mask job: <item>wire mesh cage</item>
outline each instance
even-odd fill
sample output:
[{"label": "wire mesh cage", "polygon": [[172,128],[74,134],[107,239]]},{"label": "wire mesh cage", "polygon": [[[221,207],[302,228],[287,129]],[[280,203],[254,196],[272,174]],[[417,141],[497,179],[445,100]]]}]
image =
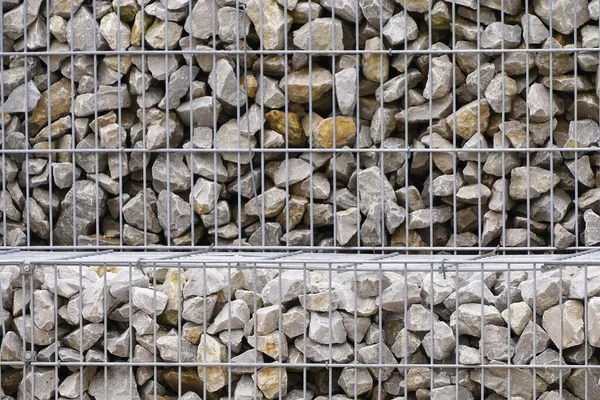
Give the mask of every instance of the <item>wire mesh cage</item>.
[{"label": "wire mesh cage", "polygon": [[320,399],[578,399],[597,399],[600,389],[596,348],[600,346],[598,331],[600,276],[597,252],[536,256],[353,255],[336,261],[324,253],[224,252],[201,251],[176,253],[77,253],[3,252],[0,273],[2,308],[2,344],[0,348],[0,385],[3,399]]},{"label": "wire mesh cage", "polygon": [[2,2],[1,89],[2,245],[34,249],[131,248],[179,247],[184,248],[330,249],[415,251],[508,250],[585,250],[600,244],[599,131],[598,84],[598,3],[594,0],[477,0],[443,1],[413,0],[324,0],[316,2],[289,0],[112,0],[6,0]]}]

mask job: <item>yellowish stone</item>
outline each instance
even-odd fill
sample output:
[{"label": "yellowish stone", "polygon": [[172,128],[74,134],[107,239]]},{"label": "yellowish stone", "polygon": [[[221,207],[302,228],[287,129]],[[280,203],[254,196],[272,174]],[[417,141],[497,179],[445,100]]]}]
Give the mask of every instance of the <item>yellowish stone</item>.
[{"label": "yellowish stone", "polygon": [[[353,119],[349,117],[337,116],[335,119],[335,136],[336,148],[341,148],[345,146],[351,146],[354,144],[356,135],[356,126]],[[334,138],[333,131],[333,118],[329,117],[320,122],[316,130],[313,135],[315,146],[319,148],[333,148],[333,142]]]},{"label": "yellowish stone", "polygon": [[[69,79],[64,78],[50,86],[51,111],[50,118],[52,122],[60,118],[70,114],[71,106],[71,84]],[[32,111],[29,117],[29,134],[37,134],[42,128],[48,124],[48,90],[42,93],[41,97],[36,106]]]},{"label": "yellowish stone", "polygon": [[[305,142],[306,138],[303,131],[299,117],[296,113],[288,112],[287,124],[288,140],[290,146],[301,147]],[[270,110],[265,116],[270,128],[286,137],[286,112],[279,110]]]},{"label": "yellowish stone", "polygon": [[257,385],[267,399],[274,399],[280,395],[282,396],[287,393],[287,373],[285,368],[269,367],[264,367],[257,372]]},{"label": "yellowish stone", "polygon": [[[446,121],[450,128],[455,130],[456,134],[464,139],[468,139],[478,132],[485,132],[488,127],[490,115],[490,107],[487,100],[483,99],[480,101],[476,100],[464,106],[454,113],[447,117]],[[456,120],[456,126],[454,125]]]},{"label": "yellowish stone", "polygon": [[163,286],[162,292],[168,296],[167,304],[163,313],[161,314],[160,319],[163,324],[167,324],[175,326],[178,324],[178,311],[181,307],[183,299],[182,291],[186,281],[183,271],[176,268],[170,268],[167,272]]},{"label": "yellowish stone", "polygon": [[[142,16],[142,12],[138,11],[134,18],[134,22],[132,26],[131,35],[131,45],[137,47],[141,46],[142,40],[142,22],[141,18]],[[147,31],[152,24],[154,19],[151,15],[146,15],[144,22],[144,31]]]},{"label": "yellowish stone", "polygon": [[181,379],[181,388],[182,392],[192,391],[198,393],[202,393],[203,389],[202,382],[198,373],[195,368],[182,368],[180,374],[178,369],[170,369],[163,374],[163,378],[165,382],[172,390],[177,391],[178,389],[178,383]]},{"label": "yellowish stone", "polygon": [[[382,83],[388,79],[389,71],[389,60],[387,55],[371,53],[362,55],[362,62],[361,62],[363,74],[367,80],[378,83]],[[379,37],[375,37],[365,41],[365,50],[381,50],[382,48]]]},{"label": "yellowish stone", "polygon": [[132,64],[131,57],[127,56],[120,56],[120,72],[119,69],[119,57],[115,56],[106,56],[103,60],[107,67],[113,70],[124,74],[128,72]]}]

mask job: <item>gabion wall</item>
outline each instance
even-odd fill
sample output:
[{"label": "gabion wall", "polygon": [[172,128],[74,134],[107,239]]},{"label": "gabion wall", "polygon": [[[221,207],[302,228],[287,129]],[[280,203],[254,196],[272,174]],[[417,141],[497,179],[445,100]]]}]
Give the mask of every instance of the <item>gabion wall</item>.
[{"label": "gabion wall", "polygon": [[436,250],[467,248],[584,248],[600,244],[599,129],[598,85],[599,11],[598,0],[469,0],[443,1],[411,0],[324,0],[317,2],[285,0],[163,0],[159,1],[127,0],[6,0],[2,2],[1,94],[2,242],[5,246],[178,246],[343,247],[369,249],[379,246]]},{"label": "gabion wall", "polygon": [[502,261],[440,264],[421,261],[377,263],[353,262],[336,266],[297,261],[230,263],[226,254],[220,262],[184,261],[176,267],[165,267],[160,264],[178,265],[175,261],[109,266],[83,260],[69,265],[4,265],[0,271],[3,320],[0,353],[0,386],[3,399],[192,399],[385,399],[486,400],[515,399],[599,399],[600,389],[596,350],[600,345],[599,266],[554,262],[550,269],[540,270],[538,264]]}]

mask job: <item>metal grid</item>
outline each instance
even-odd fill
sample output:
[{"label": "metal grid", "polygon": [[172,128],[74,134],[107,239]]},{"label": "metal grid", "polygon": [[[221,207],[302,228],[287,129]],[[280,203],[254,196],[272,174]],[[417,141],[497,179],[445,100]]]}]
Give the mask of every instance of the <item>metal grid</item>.
[{"label": "metal grid", "polygon": [[[3,305],[0,380],[4,395],[25,399],[74,398],[164,398],[289,398],[319,399],[444,397],[453,399],[494,398],[596,398],[599,388],[594,352],[597,344],[597,299],[599,266],[596,251],[565,256],[481,256],[397,255],[377,256],[355,255],[334,262],[328,254],[282,253],[155,253],[105,252],[83,253],[9,252],[2,254],[1,282]],[[536,311],[538,322],[518,310],[525,305]],[[251,312],[242,317],[237,309],[241,300]],[[476,313],[461,321],[462,306]],[[201,301],[202,306],[189,313],[189,301]],[[504,342],[492,336],[496,330],[505,332]],[[289,317],[296,312],[303,317],[293,323]],[[136,291],[146,291],[144,304]],[[580,314],[567,311],[576,304]],[[321,296],[325,302],[307,300]],[[318,327],[319,317],[328,325]],[[191,323],[201,317],[206,323]],[[534,333],[524,327],[530,322]],[[221,285],[213,286],[218,275]]]},{"label": "metal grid", "polygon": [[[422,37],[409,41],[409,23],[404,24],[403,40],[391,46],[384,30],[390,17],[383,10],[387,3],[375,3],[378,23],[362,21],[364,3],[339,0],[343,6],[300,3],[303,11],[293,10],[290,2],[254,1],[125,2],[69,2],[28,0],[23,3],[3,1],[0,52],[2,136],[2,244],[6,247],[73,250],[89,247],[110,249],[205,248],[245,250],[249,244],[260,250],[335,250],[449,252],[499,250],[522,251],[587,250],[598,245],[598,141],[579,141],[580,121],[594,121],[596,135],[600,111],[589,75],[597,69],[598,46],[591,39],[581,43],[581,12],[590,17],[587,9],[573,13],[572,36],[564,35],[549,6],[548,28],[555,38],[536,45],[522,39],[520,48],[505,46],[508,24],[516,24],[517,15],[497,11],[518,8],[520,13],[533,14],[533,4],[506,0],[444,3],[450,28],[443,36],[435,27],[438,10],[431,1],[421,12],[393,5],[391,15],[417,19]],[[486,132],[483,140],[464,149],[465,139],[457,133],[466,73],[458,67],[464,57],[474,57],[476,92],[475,128],[489,121],[498,132],[517,120],[523,127],[522,139]],[[517,96],[502,95],[500,111],[489,117],[481,67],[495,60],[501,75],[514,60],[530,65],[514,81],[519,85]],[[452,66],[449,104],[441,115],[437,110],[440,100],[430,97],[425,103],[412,107],[409,92],[426,95],[424,86],[437,72],[436,61],[443,56]],[[363,70],[370,61],[380,79],[374,83],[355,73],[354,108],[341,112],[337,91],[349,92],[336,84],[346,69]],[[530,81],[547,88],[549,110],[562,106],[555,129],[551,113],[546,131],[532,115]],[[396,100],[388,102],[374,92],[384,87],[384,68],[406,77]],[[544,167],[552,184],[541,196],[530,176],[542,157],[550,158]],[[317,112],[320,118],[331,117],[331,147],[315,144]],[[491,14],[501,24],[499,48],[484,48],[484,34]],[[448,194],[434,194],[434,184],[440,173],[439,157],[447,157]],[[176,113],[174,124],[164,120],[163,142],[156,144],[151,129],[160,113]],[[526,192],[513,202],[507,192],[515,179],[515,163],[526,170],[520,184]],[[177,87],[157,78],[156,70],[173,71],[173,61],[187,87]],[[8,99],[22,84],[32,81],[40,90],[22,90],[21,109],[36,104],[31,112],[22,112]],[[281,87],[282,105],[267,107],[267,90],[275,75]],[[330,86],[319,100],[313,71],[329,68]],[[190,106],[186,111],[173,105],[198,100],[213,103],[200,118]],[[348,116],[357,132],[349,145],[343,146],[341,121]],[[269,8],[282,18],[280,43],[273,44]],[[229,106],[215,87],[228,84],[218,79],[234,79]],[[301,183],[292,184],[300,158],[311,169]],[[471,168],[471,195],[466,201],[458,191],[465,185],[465,168]],[[271,110],[281,111],[278,131],[262,118]],[[195,145],[195,129],[209,128],[208,145]],[[486,173],[486,158],[499,158],[500,176]],[[283,199],[272,213],[267,202],[275,185]],[[306,114],[299,144],[291,136],[300,121],[291,117]],[[307,91],[306,103],[290,101],[296,85]],[[301,25],[310,31],[306,45],[299,46],[295,36]],[[580,184],[580,168],[591,168],[593,183]],[[391,109],[397,116],[391,133],[383,122]],[[307,82],[297,83],[297,67],[307,68]],[[407,75],[420,68],[421,79],[414,87]],[[330,23],[343,29],[313,30],[314,25]],[[465,48],[467,28],[479,33]],[[420,106],[423,114],[412,120],[405,116]],[[163,106],[156,105],[157,87],[164,93]],[[566,76],[574,82],[572,90],[560,86]],[[444,144],[439,147],[435,133],[444,129]],[[257,114],[259,129],[251,128],[253,107]],[[227,144],[218,141],[228,133],[227,122],[233,128]],[[409,195],[414,189],[421,205],[414,206]],[[107,136],[100,132],[108,122],[115,123]],[[279,145],[268,146],[269,135],[276,135]],[[534,132],[542,132],[544,143],[535,143]],[[380,38],[375,50],[363,42]],[[326,196],[316,192],[326,178]],[[394,138],[401,146],[387,146],[387,137]],[[597,29],[597,21],[591,18],[584,26]],[[234,20],[218,19],[222,9]],[[194,165],[196,158],[205,163],[199,172]],[[141,18],[140,6],[144,6],[150,18]],[[172,23],[162,24],[166,8]],[[178,40],[168,44],[170,28]],[[500,90],[505,93],[508,80],[502,79]],[[564,68],[565,57],[572,61],[572,67]],[[305,207],[298,219],[298,201]],[[217,63],[224,58],[229,62],[228,68]],[[165,46],[155,45],[161,34]],[[254,204],[252,215],[248,215],[248,204]],[[388,171],[385,163],[398,163]],[[522,34],[530,35],[530,23]]]}]

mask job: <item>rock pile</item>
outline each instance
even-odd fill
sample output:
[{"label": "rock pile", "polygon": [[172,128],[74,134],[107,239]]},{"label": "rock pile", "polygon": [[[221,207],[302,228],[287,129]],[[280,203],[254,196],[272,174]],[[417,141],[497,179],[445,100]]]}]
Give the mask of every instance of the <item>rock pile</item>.
[{"label": "rock pile", "polygon": [[[600,269],[567,267],[555,271],[465,272],[401,272],[300,270],[237,268],[139,268],[59,266],[55,268],[35,268],[32,275],[21,276],[18,267],[7,266],[0,270],[3,318],[1,399],[175,399],[319,399],[384,398],[400,400],[411,399],[569,399],[600,398],[599,370],[576,367],[598,363],[596,350],[600,344],[600,288]],[[22,364],[24,343],[35,352],[30,363]],[[105,361],[120,365],[102,366]],[[510,378],[506,364],[512,364]],[[327,370],[326,363],[338,365]]]},{"label": "rock pile", "polygon": [[[337,1],[247,0],[242,8],[227,0],[7,1],[2,2],[3,51],[28,51],[29,56],[4,56],[0,79],[3,94],[2,141],[3,244],[11,245],[183,245],[202,244],[237,245],[452,247],[594,246],[600,244],[600,157],[596,149],[600,141],[598,92],[599,0],[483,0],[437,1],[417,0]],[[50,51],[52,55],[34,55],[39,51]]]}]

